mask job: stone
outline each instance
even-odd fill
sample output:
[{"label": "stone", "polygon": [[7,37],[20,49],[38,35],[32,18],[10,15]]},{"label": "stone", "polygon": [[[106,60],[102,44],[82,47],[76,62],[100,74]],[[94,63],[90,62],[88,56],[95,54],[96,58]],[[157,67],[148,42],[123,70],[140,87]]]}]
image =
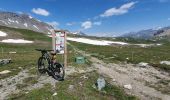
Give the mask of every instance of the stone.
[{"label": "stone", "polygon": [[12,72],[8,70],[3,70],[5,71],[1,71],[0,74],[6,74]]},{"label": "stone", "polygon": [[149,66],[148,63],[142,62],[141,62],[137,65],[140,67],[148,67]]},{"label": "stone", "polygon": [[126,84],[128,85],[124,85],[124,88],[131,90],[132,88],[131,84]]},{"label": "stone", "polygon": [[83,85],[82,82],[79,82],[79,85],[82,86]]},{"label": "stone", "polygon": [[74,85],[69,85],[69,88],[67,89],[72,90],[74,89]]},{"label": "stone", "polygon": [[103,77],[99,77],[97,80],[97,84],[96,84],[99,91],[101,91],[101,89],[103,89],[105,87],[106,83],[104,78]]},{"label": "stone", "polygon": [[113,82],[116,82],[116,79],[112,79]]},{"label": "stone", "polygon": [[10,54],[15,54],[17,53],[12,51],[10,52],[8,53]]},{"label": "stone", "polygon": [[89,78],[84,75],[79,78],[87,79]]},{"label": "stone", "polygon": [[161,61],[160,64],[163,64],[170,65],[170,61]]},{"label": "stone", "polygon": [[57,95],[57,92],[56,92],[52,95],[55,96]]},{"label": "stone", "polygon": [[0,59],[0,63],[1,65],[5,65],[9,63],[11,63],[11,59]]}]

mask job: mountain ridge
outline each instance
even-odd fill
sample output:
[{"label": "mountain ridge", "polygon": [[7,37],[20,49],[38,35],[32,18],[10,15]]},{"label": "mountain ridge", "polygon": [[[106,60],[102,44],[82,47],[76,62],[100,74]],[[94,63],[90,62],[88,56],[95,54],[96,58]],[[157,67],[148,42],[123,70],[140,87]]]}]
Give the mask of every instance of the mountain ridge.
[{"label": "mountain ridge", "polygon": [[21,14],[10,12],[8,12],[0,11],[0,24],[1,26],[5,26],[15,28],[25,29],[32,30],[34,31],[43,33],[47,34],[51,32],[51,29],[55,29],[52,26],[44,22],[42,22],[37,19],[36,19],[29,15],[25,14]]}]

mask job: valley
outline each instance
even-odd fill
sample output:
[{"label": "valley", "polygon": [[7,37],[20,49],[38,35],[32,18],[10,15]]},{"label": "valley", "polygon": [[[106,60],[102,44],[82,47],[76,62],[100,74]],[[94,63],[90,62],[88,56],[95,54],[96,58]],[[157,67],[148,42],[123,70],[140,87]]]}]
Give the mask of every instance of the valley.
[{"label": "valley", "polygon": [[[0,99],[18,100],[43,99],[53,100],[56,99],[74,99],[78,100],[83,99],[87,100],[91,99],[102,100],[139,100],[137,99],[146,100],[151,100],[149,99],[158,100],[168,100],[170,97],[170,77],[170,66],[167,62],[169,61],[170,57],[169,53],[170,49],[170,42],[165,39],[154,40],[150,40],[119,38],[94,37],[77,35],[68,34],[68,65],[65,70],[66,70],[66,76],[64,81],[57,81],[52,78],[46,74],[44,75],[40,75],[37,70],[37,61],[40,54],[39,52],[35,51],[36,48],[51,49],[51,38],[45,34],[29,30],[12,28],[1,26],[0,31],[8,34],[3,37],[0,37],[0,41],[7,39],[21,39],[29,41],[32,41],[32,43],[8,43],[0,42],[1,52],[0,59],[9,58],[12,60],[12,63],[5,65],[0,65],[0,72],[5,71],[11,71],[4,74],[0,74]],[[98,91],[95,86],[96,81],[101,75],[106,81],[106,87],[102,91]],[[86,58],[85,64],[77,64],[75,61],[75,57],[82,56]],[[57,55],[57,60],[62,63],[62,59],[63,59],[61,55]],[[14,52],[16,53],[9,53]]]}]

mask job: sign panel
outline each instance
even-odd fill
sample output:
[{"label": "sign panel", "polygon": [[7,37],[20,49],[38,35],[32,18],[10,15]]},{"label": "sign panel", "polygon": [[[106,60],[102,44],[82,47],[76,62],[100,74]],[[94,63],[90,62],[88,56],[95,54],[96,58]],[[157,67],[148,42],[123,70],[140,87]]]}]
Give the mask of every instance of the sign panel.
[{"label": "sign panel", "polygon": [[57,32],[55,36],[55,41],[56,39],[55,43],[55,47],[57,48],[55,48],[57,53],[60,54],[64,54],[64,42],[65,36],[64,38],[64,33],[58,32]]}]

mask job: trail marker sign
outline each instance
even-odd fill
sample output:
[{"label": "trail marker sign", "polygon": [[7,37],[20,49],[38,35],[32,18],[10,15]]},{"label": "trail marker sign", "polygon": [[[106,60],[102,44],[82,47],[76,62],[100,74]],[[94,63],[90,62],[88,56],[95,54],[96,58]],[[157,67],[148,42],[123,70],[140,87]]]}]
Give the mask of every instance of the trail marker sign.
[{"label": "trail marker sign", "polygon": [[52,48],[55,53],[60,54],[64,54],[64,65],[67,66],[67,44],[66,46],[67,39],[66,41],[67,36],[66,32],[63,30],[53,30],[52,33]]},{"label": "trail marker sign", "polygon": [[64,54],[64,50],[65,44],[64,43],[65,39],[65,35],[66,33],[62,31],[54,31],[52,35],[53,40],[52,38],[53,42],[53,44],[52,42],[54,52],[58,53],[59,54]]}]

